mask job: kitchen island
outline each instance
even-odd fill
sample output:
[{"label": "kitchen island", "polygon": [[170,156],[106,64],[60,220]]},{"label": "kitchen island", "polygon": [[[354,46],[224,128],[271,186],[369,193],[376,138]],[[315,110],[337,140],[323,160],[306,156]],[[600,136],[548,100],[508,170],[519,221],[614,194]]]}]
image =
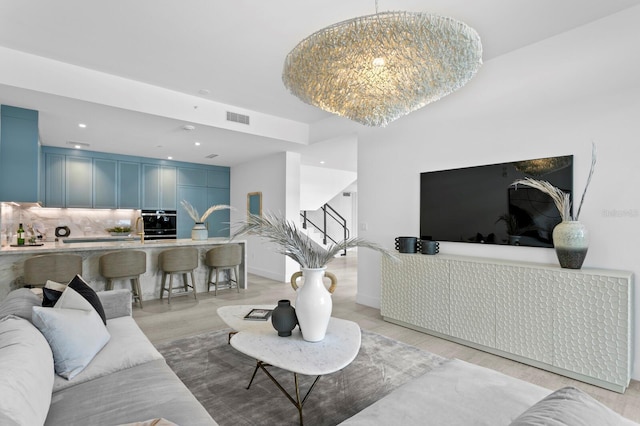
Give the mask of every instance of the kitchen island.
[{"label": "kitchen island", "polygon": [[[105,290],[106,281],[99,273],[99,257],[108,252],[122,250],[141,250],[147,254],[147,272],[139,277],[143,300],[159,299],[162,282],[162,273],[158,267],[158,254],[164,250],[171,248],[189,246],[197,248],[199,252],[199,267],[194,271],[197,292],[206,292],[207,286],[208,268],[204,261],[206,252],[215,245],[229,244],[228,238],[211,238],[207,240],[195,241],[188,239],[166,240],[153,240],[142,243],[138,240],[107,240],[96,242],[47,242],[39,246],[11,247],[7,246],[0,248],[0,300],[4,299],[10,291],[22,287],[23,265],[26,259],[35,255],[66,253],[79,254],[83,259],[83,272],[82,276],[95,291]],[[243,260],[240,266],[240,273],[238,279],[240,288],[247,288],[246,247],[246,241],[241,240],[231,242],[240,244],[243,250]],[[114,281],[114,288],[131,288],[128,280]]]}]

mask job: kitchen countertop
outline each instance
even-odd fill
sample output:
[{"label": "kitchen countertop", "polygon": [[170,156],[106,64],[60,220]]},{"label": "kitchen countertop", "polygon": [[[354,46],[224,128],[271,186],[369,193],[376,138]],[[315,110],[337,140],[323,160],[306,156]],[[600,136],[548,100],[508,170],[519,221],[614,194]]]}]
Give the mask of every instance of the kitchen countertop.
[{"label": "kitchen countertop", "polygon": [[[104,241],[94,242],[46,242],[41,246],[31,246],[27,244],[23,247],[16,247],[4,246],[0,248],[0,255],[27,254],[37,254],[85,251],[123,249],[129,248],[135,249],[187,246],[196,246],[221,244],[225,244],[230,242],[228,238],[221,237],[204,240],[179,239],[173,240],[153,240],[142,243],[137,239],[118,240],[112,241],[117,238],[105,237]],[[233,240],[233,242],[246,242]]]}]

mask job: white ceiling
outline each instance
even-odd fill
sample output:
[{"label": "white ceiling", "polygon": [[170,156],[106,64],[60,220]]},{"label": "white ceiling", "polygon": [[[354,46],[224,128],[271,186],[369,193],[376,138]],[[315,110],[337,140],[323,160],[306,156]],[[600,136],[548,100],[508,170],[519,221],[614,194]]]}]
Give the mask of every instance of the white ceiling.
[{"label": "white ceiling", "polygon": [[[132,80],[141,87],[147,84],[200,98],[203,104],[214,101],[249,114],[256,112],[309,124],[332,116],[305,104],[286,91],[281,80],[282,63],[287,53],[301,40],[313,32],[336,22],[375,12],[375,0],[237,0],[229,1],[207,0],[113,0],[109,1],[85,0],[0,0],[0,46]],[[89,143],[91,150],[161,158],[172,155],[175,160],[231,166],[265,155],[286,150],[301,152],[304,164],[316,165],[323,159],[327,168],[356,170],[356,140],[351,136],[309,145],[201,124],[192,132],[183,130],[184,120],[88,102],[70,91],[64,96],[16,87],[0,79],[0,103],[40,110],[40,138],[44,145],[69,147],[68,140]],[[378,0],[379,11],[397,10],[418,11],[451,16],[472,26],[481,35],[485,61],[638,4],[640,0]],[[117,94],[135,101],[136,91]],[[47,76],[47,69],[32,70],[35,76]],[[215,159],[205,160],[207,154],[219,154]],[[89,126],[82,130],[77,127],[79,121]],[[73,87],[74,75],[69,75],[69,86]],[[3,63],[0,68],[11,67],[12,63]],[[198,148],[193,145],[196,140],[202,143]]]}]

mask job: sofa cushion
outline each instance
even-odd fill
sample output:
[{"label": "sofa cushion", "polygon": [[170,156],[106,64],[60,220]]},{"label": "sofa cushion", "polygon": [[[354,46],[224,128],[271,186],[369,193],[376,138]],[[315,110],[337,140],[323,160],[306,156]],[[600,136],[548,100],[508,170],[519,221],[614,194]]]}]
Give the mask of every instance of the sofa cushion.
[{"label": "sofa cushion", "polygon": [[54,392],[91,380],[155,360],[163,360],[162,356],[155,348],[137,325],[134,319],[130,315],[108,320],[107,329],[111,337],[109,341],[85,369],[69,381],[59,376],[55,377],[53,388]]},{"label": "sofa cushion", "polygon": [[44,423],[49,408],[54,375],[54,370],[52,354],[47,342],[40,332],[27,320],[14,316],[6,316],[0,320],[0,425],[38,425]]},{"label": "sofa cushion", "polygon": [[636,423],[624,418],[585,393],[574,387],[565,387],[554,392],[529,408],[511,423],[511,426],[531,426],[535,425],[556,426],[570,426],[587,425],[610,426],[637,425]]},{"label": "sofa cushion", "polygon": [[114,425],[132,423],[151,418],[163,418],[182,426],[200,426],[217,424],[193,395],[163,360],[156,360],[66,388],[53,394],[48,416],[45,425]]},{"label": "sofa cushion", "polygon": [[69,283],[67,287],[73,289],[85,298],[94,308],[99,315],[102,320],[104,325],[106,325],[106,316],[102,305],[100,299],[96,293],[84,280],[80,275],[76,275]]},{"label": "sofa cushion", "polygon": [[85,368],[109,340],[110,336],[99,315],[93,310],[86,310],[55,308],[33,307],[33,323],[46,338],[53,353],[55,371],[58,375],[71,379]]},{"label": "sofa cushion", "polygon": [[428,424],[454,426],[484,426],[507,425],[525,410],[552,391],[495,371],[456,359],[452,359],[435,368],[431,371],[407,383],[342,423],[349,425],[422,425],[428,420]]},{"label": "sofa cushion", "polygon": [[0,319],[9,315],[14,315],[31,321],[32,315],[32,308],[35,306],[40,306],[42,302],[39,296],[35,295],[29,288],[20,288],[9,293],[5,299],[0,302]]}]

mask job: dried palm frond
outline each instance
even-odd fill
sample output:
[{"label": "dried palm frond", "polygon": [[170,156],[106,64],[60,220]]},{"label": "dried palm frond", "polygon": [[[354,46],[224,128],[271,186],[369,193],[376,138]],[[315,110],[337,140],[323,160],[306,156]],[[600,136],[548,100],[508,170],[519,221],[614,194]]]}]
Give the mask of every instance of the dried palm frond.
[{"label": "dried palm frond", "polygon": [[231,239],[247,234],[252,234],[262,237],[278,246],[279,252],[289,257],[298,263],[303,268],[322,268],[334,258],[341,251],[353,247],[365,247],[379,252],[386,256],[395,257],[385,249],[374,243],[358,238],[351,238],[325,248],[315,242],[297,228],[295,224],[283,218],[267,213],[262,216],[250,215],[247,220],[241,223],[239,227],[232,235]]},{"label": "dried palm frond", "polygon": [[570,195],[567,193],[554,186],[547,181],[538,180],[527,177],[527,178],[514,181],[512,184],[517,188],[518,185],[527,186],[542,191],[551,197],[562,218],[563,221],[571,220],[571,206]]},{"label": "dried palm frond", "polygon": [[187,212],[192,219],[197,223],[203,223],[207,219],[209,215],[215,211],[227,209],[231,209],[232,207],[228,205],[214,205],[208,208],[206,212],[201,216],[199,214],[196,208],[191,205],[188,201],[182,199],[181,204]]}]

